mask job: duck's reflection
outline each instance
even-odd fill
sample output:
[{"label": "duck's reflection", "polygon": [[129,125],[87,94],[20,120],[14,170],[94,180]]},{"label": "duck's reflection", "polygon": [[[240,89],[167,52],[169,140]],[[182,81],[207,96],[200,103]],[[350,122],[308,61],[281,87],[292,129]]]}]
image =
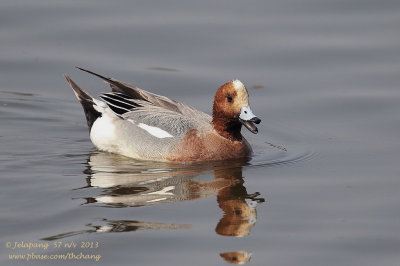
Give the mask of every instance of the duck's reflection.
[{"label": "duck's reflection", "polygon": [[40,239],[50,241],[64,238],[82,234],[93,233],[107,233],[111,232],[115,233],[122,232],[131,232],[140,230],[159,229],[186,229],[191,227],[190,225],[172,224],[161,223],[149,222],[138,221],[132,220],[111,220],[103,219],[93,223],[87,224],[88,229],[83,230],[64,233],[44,238]]},{"label": "duck's reflection", "polygon": [[246,251],[233,251],[235,252],[230,252],[220,253],[220,255],[223,259],[229,263],[234,264],[244,264],[250,261],[251,257],[252,254]]},{"label": "duck's reflection", "polygon": [[245,187],[243,186],[242,169],[240,168],[234,168],[227,171],[215,171],[215,177],[217,181],[218,179],[225,180],[233,180],[231,184],[220,189],[217,194],[217,201],[219,206],[223,211],[223,215],[216,227],[216,231],[219,235],[241,237],[248,235],[251,228],[256,224],[256,206],[258,202],[263,202],[264,198],[257,198],[260,194],[257,192],[252,194],[248,194]]},{"label": "duck's reflection", "polygon": [[[243,162],[238,161],[227,164],[217,163],[205,165],[173,165],[165,163],[145,162],[138,162],[132,163],[132,159],[116,155],[100,152],[94,152],[89,158],[85,172],[88,176],[87,185],[83,191],[90,191],[91,196],[84,197],[84,204],[93,204],[110,207],[135,207],[198,199],[213,196],[217,197],[218,206],[222,209],[223,215],[217,224],[216,231],[219,235],[241,237],[247,235],[256,222],[256,206],[258,202],[263,202],[264,198],[259,198],[259,193],[248,194],[245,187],[242,172]],[[89,229],[76,232],[71,232],[47,238],[49,240],[61,238],[83,233],[104,232],[120,232],[135,231],[141,229],[160,229],[164,228],[175,229],[188,228],[188,225],[167,224],[139,221],[119,221],[103,219],[96,224],[88,224]],[[241,253],[233,257],[239,258],[249,258]],[[220,255],[227,260],[230,253],[224,253]],[[210,179],[210,171],[214,174]]]},{"label": "duck's reflection", "polygon": [[[132,166],[132,160],[111,154],[95,152],[90,157],[86,173],[90,175],[87,186],[101,188],[102,192],[95,196],[85,198],[87,204],[99,203],[111,207],[134,207],[157,204],[198,199],[216,195],[220,207],[225,214],[221,222],[227,224],[237,224],[237,220],[243,220],[245,216],[249,222],[254,223],[256,216],[255,206],[257,202],[261,202],[265,200],[258,197],[259,193],[248,194],[243,184],[242,168],[243,162],[238,161],[232,162],[228,165],[216,164],[183,166],[151,162],[141,162]],[[214,174],[214,178],[210,180],[203,180],[211,170]],[[231,235],[224,233],[220,232],[224,235]]]}]

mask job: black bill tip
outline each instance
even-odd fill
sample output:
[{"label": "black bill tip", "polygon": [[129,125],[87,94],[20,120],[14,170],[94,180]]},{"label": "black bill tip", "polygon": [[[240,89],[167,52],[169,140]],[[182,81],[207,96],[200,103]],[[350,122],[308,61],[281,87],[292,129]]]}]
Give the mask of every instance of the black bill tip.
[{"label": "black bill tip", "polygon": [[256,124],[260,124],[261,123],[261,119],[260,119],[257,117],[252,117],[254,118],[250,119],[250,121]]}]

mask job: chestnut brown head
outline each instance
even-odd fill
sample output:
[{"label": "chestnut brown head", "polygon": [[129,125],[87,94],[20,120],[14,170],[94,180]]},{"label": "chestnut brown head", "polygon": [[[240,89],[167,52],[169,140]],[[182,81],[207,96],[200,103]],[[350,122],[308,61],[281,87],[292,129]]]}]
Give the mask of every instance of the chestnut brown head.
[{"label": "chestnut brown head", "polygon": [[[254,124],[258,124],[262,121],[253,114],[252,110],[250,109],[248,97],[248,92],[242,82],[238,80],[233,80],[226,83],[219,88],[216,92],[214,101],[213,110],[214,123],[218,123],[218,119],[220,120],[233,122],[237,121],[246,127],[250,131],[255,134],[258,133],[258,129]],[[214,118],[218,118],[216,122]]]}]

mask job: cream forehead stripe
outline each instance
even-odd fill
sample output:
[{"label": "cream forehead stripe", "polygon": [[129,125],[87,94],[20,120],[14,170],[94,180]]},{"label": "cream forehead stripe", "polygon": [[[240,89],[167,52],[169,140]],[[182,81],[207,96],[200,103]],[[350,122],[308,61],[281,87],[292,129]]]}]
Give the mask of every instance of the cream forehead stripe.
[{"label": "cream forehead stripe", "polygon": [[240,103],[242,103],[242,105],[248,105],[248,94],[247,90],[244,85],[241,81],[236,79],[237,80],[233,80],[232,83],[234,88],[237,92],[237,98]]},{"label": "cream forehead stripe", "polygon": [[240,90],[245,90],[245,86],[244,85],[241,81],[236,79],[237,80],[233,80],[232,82],[235,89],[239,91]]}]

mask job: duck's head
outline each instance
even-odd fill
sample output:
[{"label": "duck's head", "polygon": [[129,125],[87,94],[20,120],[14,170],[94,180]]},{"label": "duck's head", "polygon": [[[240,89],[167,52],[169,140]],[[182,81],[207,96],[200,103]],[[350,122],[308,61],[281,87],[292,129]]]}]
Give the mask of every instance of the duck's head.
[{"label": "duck's head", "polygon": [[254,115],[250,107],[248,98],[249,98],[247,90],[242,82],[238,80],[233,80],[226,83],[219,88],[216,92],[213,107],[213,125],[219,132],[224,126],[226,130],[238,130],[240,134],[241,125],[243,125],[251,132],[255,134],[259,132],[255,124],[258,124],[262,121]]}]

